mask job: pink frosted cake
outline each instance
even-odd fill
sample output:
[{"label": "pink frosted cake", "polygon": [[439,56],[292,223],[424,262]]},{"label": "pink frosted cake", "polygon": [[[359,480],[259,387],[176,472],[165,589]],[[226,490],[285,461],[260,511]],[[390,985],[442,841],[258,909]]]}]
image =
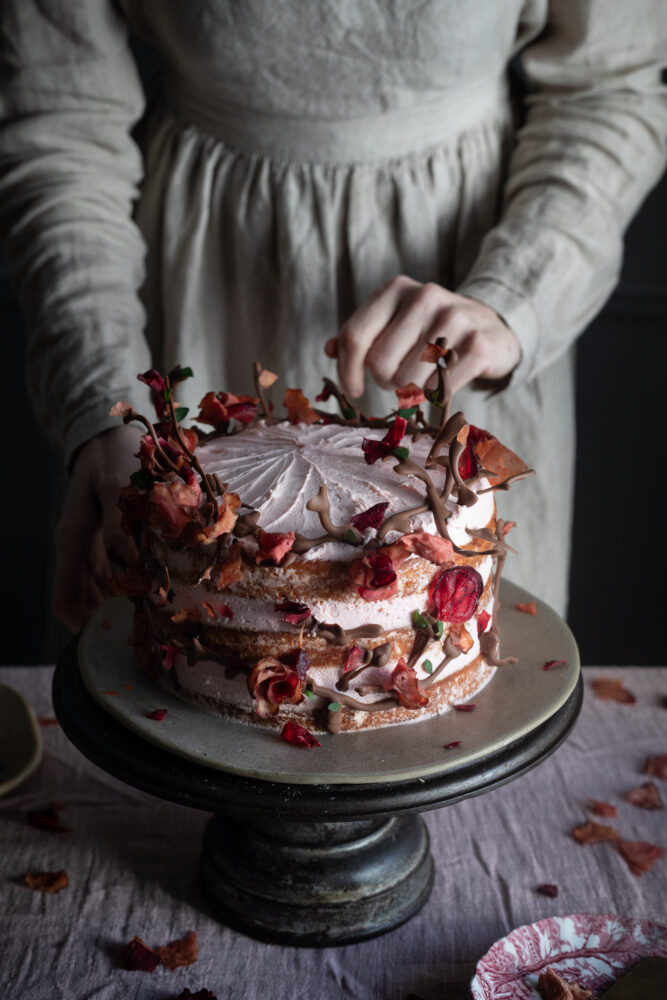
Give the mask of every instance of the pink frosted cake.
[{"label": "pink frosted cake", "polygon": [[[318,402],[337,397],[343,415],[313,409],[299,390],[286,390],[287,419],[275,420],[265,394],[276,378],[256,365],[257,398],[208,393],[196,421],[215,429],[210,433],[181,428],[172,395],[187,369],[177,369],[165,380],[155,371],[140,377],[151,385],[159,419],[154,425],[121,402],[111,411],[128,421],[140,419],[147,430],[139,455],[142,467],[120,497],[125,526],[138,543],[139,563],[129,566],[117,589],[131,595],[136,607],[134,638],[139,663],[178,695],[210,711],[250,723],[278,727],[295,743],[314,744],[313,732],[353,731],[416,721],[442,712],[479,692],[500,664],[494,610],[509,525],[496,518],[494,491],[531,473],[524,464],[489,433],[470,426],[461,413],[449,414],[445,365],[439,362],[440,390],[429,395],[441,414],[438,426],[429,426],[422,411],[425,396],[415,385],[398,389],[399,408],[386,419],[365,419],[328,379]],[[443,346],[431,345],[435,356],[447,358]]]}]

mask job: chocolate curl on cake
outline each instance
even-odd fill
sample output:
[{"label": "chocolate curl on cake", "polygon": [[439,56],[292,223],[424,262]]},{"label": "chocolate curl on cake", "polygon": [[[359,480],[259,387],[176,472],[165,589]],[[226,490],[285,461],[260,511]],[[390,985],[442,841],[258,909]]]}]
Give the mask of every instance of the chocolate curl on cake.
[{"label": "chocolate curl on cake", "polygon": [[508,546],[504,542],[504,538],[514,526],[514,522],[498,518],[496,522],[496,533],[498,541],[503,542],[496,550],[496,566],[493,589],[493,598],[494,602],[491,627],[480,635],[480,650],[488,662],[496,666],[502,666],[518,662],[516,657],[509,657],[501,658],[499,650],[498,615],[500,607],[499,595],[500,583]]},{"label": "chocolate curl on cake", "polygon": [[202,485],[207,495],[208,503],[202,507],[202,513],[209,524],[217,514],[217,501],[208,479],[195,455],[188,447],[183,437],[176,415],[173,397],[173,384],[177,384],[191,374],[191,370],[177,366],[167,375],[166,382],[167,386],[166,401],[174,435],[179,445],[199,476]]},{"label": "chocolate curl on cake", "polygon": [[155,447],[155,452],[163,466],[174,473],[187,482],[187,469],[179,468],[166,453],[162,447],[155,427],[148,418],[136,412],[127,401],[119,401],[110,409],[110,416],[122,418],[125,424],[136,421],[142,424],[146,427]]},{"label": "chocolate curl on cake", "polygon": [[452,396],[450,375],[447,369],[447,365],[455,362],[458,357],[456,351],[452,349],[447,350],[447,339],[443,337],[437,337],[434,343],[427,344],[420,358],[421,361],[435,363],[438,382],[436,393],[426,391],[426,398],[434,405],[441,407],[440,430],[445,426],[449,418]]},{"label": "chocolate curl on cake", "polygon": [[333,539],[355,545],[361,544],[364,540],[359,531],[350,524],[336,525],[332,522],[330,515],[330,506],[328,496],[328,488],[326,484],[322,484],[317,494],[308,501],[306,505],[307,510],[317,513],[324,531]]},{"label": "chocolate curl on cake", "polygon": [[[345,424],[352,426],[359,426],[368,422],[367,418],[363,414],[348,398],[339,387],[333,379],[324,376],[323,381],[323,390],[315,398],[315,402],[326,402],[332,395],[336,398],[341,412],[342,420]],[[316,411],[320,416],[324,416],[330,419],[332,415],[320,411]]]}]

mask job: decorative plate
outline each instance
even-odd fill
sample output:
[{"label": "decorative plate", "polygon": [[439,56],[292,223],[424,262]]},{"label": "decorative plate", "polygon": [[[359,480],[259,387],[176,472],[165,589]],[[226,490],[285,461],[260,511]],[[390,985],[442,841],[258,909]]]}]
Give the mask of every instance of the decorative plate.
[{"label": "decorative plate", "polygon": [[607,988],[622,974],[642,958],[650,956],[667,957],[667,927],[645,921],[613,915],[577,914],[563,917],[551,917],[516,929],[495,943],[478,964],[471,986],[472,997],[476,1000],[535,1000],[540,997],[536,987],[540,973],[549,965],[565,978],[597,993]]},{"label": "decorative plate", "polygon": [[19,692],[0,683],[0,796],[6,794],[15,788],[33,772],[42,759],[42,745],[41,734],[31,706]]}]

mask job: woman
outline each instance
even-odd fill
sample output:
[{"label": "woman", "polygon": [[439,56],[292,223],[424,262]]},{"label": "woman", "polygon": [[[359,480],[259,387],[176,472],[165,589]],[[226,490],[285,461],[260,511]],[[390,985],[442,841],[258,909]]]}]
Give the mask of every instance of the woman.
[{"label": "woman", "polygon": [[[573,466],[573,340],[607,299],[619,271],[623,229],[664,166],[667,104],[658,72],[667,34],[667,12],[661,0],[502,0],[437,0],[427,3],[326,0],[316,3],[215,0],[85,0],[6,0],[1,14],[3,77],[0,142],[0,212],[10,264],[29,332],[29,384],[38,415],[71,464],[71,483],[59,532],[55,611],[74,630],[99,602],[109,571],[104,544],[126,545],[116,526],[115,496],[133,465],[133,430],[116,427],[108,408],[120,397],[146,408],[135,373],[182,362],[196,371],[187,406],[211,388],[247,392],[254,357],[312,396],[335,354],[342,384],[373,412],[387,411],[395,384],[427,380],[432,371],[418,360],[423,342],[443,334],[460,355],[453,374],[459,405],[475,424],[489,427],[539,471],[535,481],[502,499],[503,514],[518,521],[511,575],[562,612],[565,606]],[[168,68],[160,98],[147,114],[126,36],[128,26],[162,53]],[[518,53],[527,87],[521,128],[515,126],[507,84],[507,65]],[[142,115],[141,155],[129,132]]]}]

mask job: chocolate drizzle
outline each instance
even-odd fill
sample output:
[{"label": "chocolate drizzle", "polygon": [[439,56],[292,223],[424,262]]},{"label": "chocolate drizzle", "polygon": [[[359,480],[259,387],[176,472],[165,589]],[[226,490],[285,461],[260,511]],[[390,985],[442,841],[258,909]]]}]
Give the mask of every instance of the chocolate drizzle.
[{"label": "chocolate drizzle", "polygon": [[500,608],[499,592],[501,578],[508,547],[504,541],[505,529],[509,522],[499,518],[496,522],[496,538],[503,543],[496,554],[496,566],[493,589],[493,598],[494,602],[492,619],[490,628],[480,636],[480,649],[486,660],[494,666],[502,666],[518,662],[516,657],[511,657],[500,658],[499,651],[498,615]]},{"label": "chocolate drizzle", "polygon": [[382,626],[374,624],[366,624],[350,629],[343,629],[339,624],[333,624],[323,623],[317,626],[316,631],[318,636],[333,645],[338,646],[343,646],[348,644],[352,640],[359,638],[376,638],[384,634]]},{"label": "chocolate drizzle", "polygon": [[264,414],[264,418],[267,425],[272,425],[276,422],[272,415],[270,406],[267,401],[263,387],[261,383],[260,378],[264,370],[259,361],[255,361],[253,365],[253,373],[256,392],[262,407]]}]

